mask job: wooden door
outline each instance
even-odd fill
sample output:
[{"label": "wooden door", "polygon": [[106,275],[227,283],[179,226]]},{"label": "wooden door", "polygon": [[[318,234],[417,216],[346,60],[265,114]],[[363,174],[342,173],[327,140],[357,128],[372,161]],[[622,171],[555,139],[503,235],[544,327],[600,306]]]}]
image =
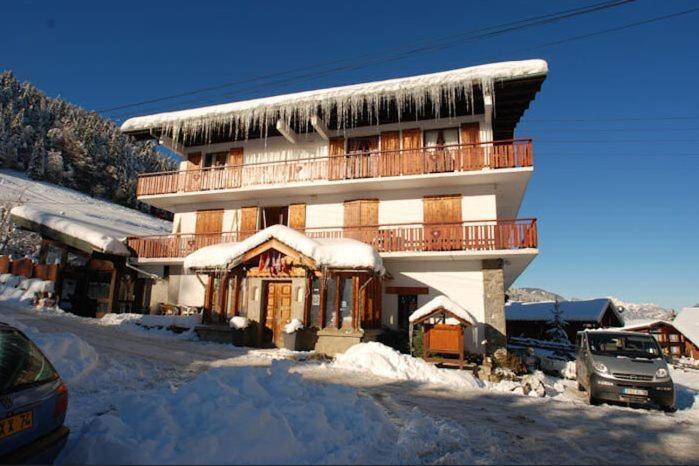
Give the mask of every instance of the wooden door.
[{"label": "wooden door", "polygon": [[346,166],[346,174],[347,178],[354,178],[373,177],[378,176],[379,170],[379,138],[376,136],[353,138],[348,139],[347,148],[347,155],[345,160]]},{"label": "wooden door", "polygon": [[380,176],[395,176],[400,175],[401,169],[400,138],[400,131],[389,131],[381,133],[380,138],[380,148],[381,152],[379,168],[380,172]]},{"label": "wooden door", "polygon": [[376,199],[366,199],[364,200],[345,201],[344,206],[344,232],[343,236],[361,241],[369,244],[376,245],[379,238],[378,219],[378,207],[379,201]]},{"label": "wooden door", "polygon": [[328,175],[329,180],[335,180],[344,179],[345,175],[345,165],[344,161],[345,157],[345,141],[343,137],[329,139],[329,152]]},{"label": "wooden door", "polygon": [[283,346],[283,341],[284,327],[291,319],[292,286],[290,282],[267,282],[266,291],[266,309],[265,326],[268,332],[272,333],[272,340],[275,345],[279,347]]},{"label": "wooden door", "polygon": [[402,157],[402,174],[418,174],[423,173],[423,155],[421,149],[421,138],[422,140],[421,128],[402,130],[402,144],[403,148],[401,153]]},{"label": "wooden door", "polygon": [[201,210],[196,212],[196,222],[195,229],[196,237],[195,249],[210,245],[219,243],[222,235],[223,215],[224,211],[221,209],[216,210]]},{"label": "wooden door", "polygon": [[242,174],[244,159],[244,155],[243,148],[233,148],[229,149],[226,172],[226,188],[236,188],[241,186],[242,182]]},{"label": "wooden door", "polygon": [[244,239],[252,235],[257,231],[258,213],[258,208],[253,206],[254,207],[243,207],[241,210],[241,216],[239,226],[239,241]]},{"label": "wooden door", "polygon": [[195,153],[188,154],[187,167],[185,174],[184,190],[189,192],[192,191],[196,191],[200,190],[201,184],[202,153],[199,152]]},{"label": "wooden door", "polygon": [[432,196],[423,198],[424,238],[426,250],[456,250],[461,249],[463,236],[462,216],[461,205],[461,195],[448,195],[446,196]]},{"label": "wooden door", "polygon": [[288,226],[293,229],[304,231],[306,222],[306,204],[291,204],[288,208]]},{"label": "wooden door", "polygon": [[486,163],[485,158],[486,154],[482,147],[478,144],[480,141],[480,129],[478,121],[471,123],[463,123],[460,128],[461,160],[460,168],[465,171],[482,169]]}]

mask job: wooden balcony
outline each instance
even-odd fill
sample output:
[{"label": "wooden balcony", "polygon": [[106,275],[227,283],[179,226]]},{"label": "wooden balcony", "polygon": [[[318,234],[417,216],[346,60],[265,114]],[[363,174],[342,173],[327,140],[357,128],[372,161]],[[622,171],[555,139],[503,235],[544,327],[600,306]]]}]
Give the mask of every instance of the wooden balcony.
[{"label": "wooden balcony", "polygon": [[300,182],[350,180],[358,179],[475,171],[486,169],[495,169],[531,167],[533,163],[531,139],[512,140],[405,150],[350,153],[332,156],[232,165],[180,171],[153,173],[138,175],[137,196],[144,196],[243,188],[252,186],[277,185]]},{"label": "wooden balcony", "polygon": [[[370,244],[382,253],[401,252],[464,251],[513,250],[538,247],[536,219],[518,219],[513,220],[471,221],[456,223],[440,223],[428,224],[414,223],[383,225],[370,225],[355,227],[339,227],[307,228],[304,232],[309,238],[353,238]],[[150,259],[159,259],[182,258],[200,248],[219,243],[241,241],[255,232],[228,232],[213,234],[179,234],[159,236],[128,237],[128,246],[136,257]]]}]

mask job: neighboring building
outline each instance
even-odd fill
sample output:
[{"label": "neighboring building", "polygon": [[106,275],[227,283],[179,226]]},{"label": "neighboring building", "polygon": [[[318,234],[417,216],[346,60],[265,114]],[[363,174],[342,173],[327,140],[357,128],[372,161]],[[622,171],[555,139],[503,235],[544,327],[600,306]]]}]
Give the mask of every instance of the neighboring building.
[{"label": "neighboring building", "polygon": [[[659,343],[664,353],[676,357],[689,357],[695,359],[699,359],[699,351],[696,345],[681,331],[676,327],[677,321],[651,320],[647,321],[630,322],[622,328],[625,330],[653,335]],[[695,316],[694,325],[699,325],[699,312],[694,312]],[[680,327],[686,327],[686,325],[680,322]]]},{"label": "neighboring building", "polygon": [[173,228],[171,223],[107,201],[96,199],[73,190],[48,183],[30,180],[23,174],[6,170],[0,173],[0,184],[7,199],[17,199],[21,205],[11,209],[11,218],[14,224],[23,229],[39,233],[42,239],[36,269],[46,265],[58,271],[52,273],[50,279],[56,283],[54,289],[60,299],[59,305],[62,309],[84,316],[100,316],[112,312],[150,312],[151,288],[155,281],[153,277],[139,273],[128,266],[126,261],[130,254],[125,241],[128,236],[136,234],[161,234]]},{"label": "neighboring building", "polygon": [[678,331],[681,332],[685,339],[685,344],[683,350],[683,355],[699,361],[699,307],[690,307],[683,309],[673,321],[673,324]]},{"label": "neighboring building", "polygon": [[[183,157],[179,171],[140,176],[137,193],[140,201],[174,213],[173,231],[168,235],[129,238],[136,265],[167,279],[160,290],[163,301],[205,307],[209,322],[224,322],[232,316],[244,314],[276,332],[289,317],[289,303],[303,301],[303,324],[324,334],[347,333],[364,338],[365,325],[408,331],[408,315],[437,295],[446,295],[470,312],[487,331],[488,351],[505,343],[504,295],[506,290],[538,254],[536,220],[516,218],[533,169],[532,140],[515,139],[515,128],[547,76],[547,65],[542,59],[485,65],[420,76],[306,92],[134,118],[123,123],[122,131],[141,139],[156,138]],[[347,280],[342,270],[326,270],[317,288],[311,281],[319,276],[318,261],[303,270],[292,267],[261,275],[263,261],[306,261],[311,258],[290,243],[280,252],[272,241],[205,272],[185,268],[185,258],[201,248],[222,243],[238,243],[278,223],[298,231],[310,240],[353,239],[370,245],[380,257],[385,273],[380,275],[371,311],[364,307],[366,277]],[[353,306],[353,316],[372,311],[370,324],[359,318],[314,321],[313,304],[321,302],[326,316],[342,314],[344,306]],[[376,275],[375,270],[363,269],[367,277]],[[245,280],[254,268],[255,280]],[[345,271],[356,277],[354,268]],[[336,297],[325,305],[328,296]]]},{"label": "neighboring building", "polygon": [[[577,332],[587,329],[622,327],[624,323],[623,318],[611,300],[606,298],[572,301],[561,301],[557,303],[562,313],[562,317],[565,322],[564,329],[570,341],[574,343]],[[552,324],[556,302],[546,302],[524,303],[514,302],[508,303],[505,308],[507,323],[507,335],[513,337],[523,337],[544,340],[550,339],[547,334]]]}]

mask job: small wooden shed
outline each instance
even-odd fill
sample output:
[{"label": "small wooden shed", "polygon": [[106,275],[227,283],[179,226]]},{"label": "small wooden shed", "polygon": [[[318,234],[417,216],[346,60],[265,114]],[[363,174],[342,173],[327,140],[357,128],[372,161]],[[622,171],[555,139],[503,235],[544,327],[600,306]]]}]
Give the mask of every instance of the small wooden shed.
[{"label": "small wooden shed", "polygon": [[[412,349],[412,339],[415,326],[420,326],[424,329],[423,338],[423,357],[426,361],[447,364],[456,364],[463,370],[465,353],[464,344],[464,329],[473,325],[475,320],[466,310],[450,299],[444,296],[438,296],[413,312],[409,318],[410,328],[410,343]],[[455,358],[447,356],[457,356]]]}]

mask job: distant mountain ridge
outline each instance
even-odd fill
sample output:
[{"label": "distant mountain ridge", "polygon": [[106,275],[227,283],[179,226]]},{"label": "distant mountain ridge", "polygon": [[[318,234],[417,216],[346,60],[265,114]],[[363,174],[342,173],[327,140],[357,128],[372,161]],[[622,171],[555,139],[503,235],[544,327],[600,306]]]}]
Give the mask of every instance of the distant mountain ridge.
[{"label": "distant mountain ridge", "polygon": [[[612,301],[622,312],[624,319],[627,323],[631,321],[640,320],[672,320],[675,316],[675,312],[671,310],[652,303],[632,303],[626,302],[614,297],[609,297]],[[567,300],[563,296],[550,291],[539,288],[510,288],[507,293],[510,301],[529,302],[536,302],[560,300]],[[580,300],[577,298],[572,298],[569,300]]]}]

